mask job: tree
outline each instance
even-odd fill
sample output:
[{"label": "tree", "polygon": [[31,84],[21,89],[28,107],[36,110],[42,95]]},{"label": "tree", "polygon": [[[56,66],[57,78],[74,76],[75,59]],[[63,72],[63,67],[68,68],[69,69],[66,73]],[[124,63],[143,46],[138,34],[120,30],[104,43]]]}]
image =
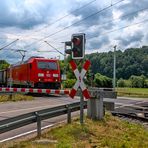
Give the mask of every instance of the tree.
[{"label": "tree", "polygon": [[10,64],[6,61],[4,60],[0,60],[0,70],[8,68]]},{"label": "tree", "polygon": [[[144,76],[148,77],[148,46],[144,46],[140,48],[131,48],[127,49],[124,51],[123,52],[119,50],[120,51],[116,51],[116,73],[117,79],[123,78],[124,79],[129,79],[131,75],[146,75]],[[85,56],[91,61],[91,70],[93,74],[99,73],[103,75],[105,75],[109,77],[113,77],[113,52],[109,51],[111,52],[105,53],[93,53]]]}]

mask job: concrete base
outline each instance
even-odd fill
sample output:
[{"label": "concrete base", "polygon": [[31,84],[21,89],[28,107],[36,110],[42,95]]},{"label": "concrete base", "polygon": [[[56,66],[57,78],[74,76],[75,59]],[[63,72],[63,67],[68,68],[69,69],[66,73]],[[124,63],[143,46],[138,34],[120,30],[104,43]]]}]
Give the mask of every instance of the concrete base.
[{"label": "concrete base", "polygon": [[103,109],[103,98],[92,98],[88,100],[87,103],[87,114],[88,118],[95,120],[99,120],[103,119],[104,112]]}]

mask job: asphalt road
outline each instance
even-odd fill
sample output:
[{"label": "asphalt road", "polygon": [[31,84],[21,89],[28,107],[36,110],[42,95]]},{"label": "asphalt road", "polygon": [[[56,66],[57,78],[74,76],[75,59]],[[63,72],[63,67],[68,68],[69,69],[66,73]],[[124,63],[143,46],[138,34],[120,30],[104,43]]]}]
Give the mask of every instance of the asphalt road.
[{"label": "asphalt road", "polygon": [[[1,103],[0,106],[0,120],[2,120],[13,117],[19,115],[35,111],[53,107],[66,104],[75,102],[79,101],[79,97],[74,98],[76,99],[72,99],[69,97],[65,96],[53,95],[49,95],[51,96],[38,97],[34,97],[36,98],[32,101],[27,101],[13,102]],[[27,134],[36,132],[36,124],[31,124],[26,126],[1,134],[0,135],[0,142],[2,142],[17,138]],[[66,114],[62,116],[53,118],[42,122],[42,127],[46,128],[54,125],[62,121],[65,121],[67,118]],[[77,114],[75,113],[72,115],[74,116]]]},{"label": "asphalt road", "polygon": [[[74,102],[79,101],[79,97],[72,99],[70,97],[64,96],[60,96],[56,95],[58,96],[49,96],[39,97],[35,97],[35,100],[31,101],[12,102],[2,103],[0,105],[0,120],[3,120],[7,118],[13,117],[18,115],[43,109],[57,106]],[[17,138],[18,137],[20,137],[30,133],[35,133],[36,129],[36,124],[32,124],[24,127],[13,130],[0,135],[0,142],[2,142]],[[121,97],[117,99],[103,99],[106,101],[111,102],[115,102],[115,108],[117,109],[124,108],[124,107],[129,105],[131,106],[144,104],[148,105],[148,99],[140,99],[138,98],[134,99],[122,97]],[[59,122],[66,120],[67,116],[65,115],[58,117],[47,120],[42,122],[42,127],[45,128],[52,126],[58,123]],[[73,114],[74,116],[79,114],[79,112]]]},{"label": "asphalt road", "polygon": [[49,108],[57,106],[74,102],[79,101],[78,98],[78,97],[75,99],[71,99],[70,97],[66,96],[61,96],[55,95],[57,96],[53,95],[54,96],[49,95],[51,96],[38,97],[34,97],[36,98],[32,101],[25,101],[13,102],[1,103],[0,106],[0,120],[1,120],[12,117],[23,114],[30,112],[31,112],[47,108]]}]

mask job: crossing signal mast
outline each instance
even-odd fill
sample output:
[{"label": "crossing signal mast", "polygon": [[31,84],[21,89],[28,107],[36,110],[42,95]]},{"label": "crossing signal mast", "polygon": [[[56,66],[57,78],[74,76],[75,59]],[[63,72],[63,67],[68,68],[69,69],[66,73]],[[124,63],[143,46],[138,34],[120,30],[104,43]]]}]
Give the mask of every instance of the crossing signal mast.
[{"label": "crossing signal mast", "polygon": [[[75,75],[77,79],[76,83],[75,84],[70,92],[70,97],[74,98],[75,95],[77,91],[77,89],[79,89],[81,90],[80,104],[80,122],[82,125],[83,121],[83,117],[84,97],[83,97],[84,95],[86,99],[90,98],[90,95],[83,81],[85,74],[87,71],[90,65],[90,61],[89,60],[85,61],[81,73],[77,68],[76,61],[78,61],[82,59],[84,59],[85,53],[85,41],[86,43],[85,34],[83,33],[79,33],[77,34],[73,34],[71,37],[71,41],[69,41],[65,42],[65,55],[68,54],[72,55],[72,59],[74,59],[70,61],[70,64]],[[82,62],[78,63],[81,64],[81,63]],[[82,65],[81,66],[82,68]]]}]

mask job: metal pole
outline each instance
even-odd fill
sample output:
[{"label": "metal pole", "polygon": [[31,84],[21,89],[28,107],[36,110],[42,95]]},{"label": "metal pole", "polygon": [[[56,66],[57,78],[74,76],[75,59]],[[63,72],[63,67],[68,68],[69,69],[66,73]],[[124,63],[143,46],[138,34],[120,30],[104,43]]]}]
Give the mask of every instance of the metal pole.
[{"label": "metal pole", "polygon": [[35,113],[37,120],[37,137],[40,138],[41,136],[41,118],[37,112],[35,112]]},{"label": "metal pole", "polygon": [[12,86],[12,68],[10,64],[10,89]]},{"label": "metal pole", "polygon": [[80,124],[83,124],[84,123],[83,119],[84,121],[84,98],[81,90],[80,89],[81,94],[80,95]]},{"label": "metal pole", "polygon": [[67,122],[68,124],[71,123],[71,109],[67,104]]},{"label": "metal pole", "polygon": [[21,54],[22,58],[22,63],[25,57],[25,52],[28,52],[25,50],[18,50],[15,52],[19,52]]},{"label": "metal pole", "polygon": [[116,84],[116,48],[117,46],[115,44],[114,49],[114,57],[113,70],[113,87],[115,90]]},{"label": "metal pole", "polygon": [[66,54],[64,54],[64,72],[63,76],[65,77],[64,80],[66,80]]}]

